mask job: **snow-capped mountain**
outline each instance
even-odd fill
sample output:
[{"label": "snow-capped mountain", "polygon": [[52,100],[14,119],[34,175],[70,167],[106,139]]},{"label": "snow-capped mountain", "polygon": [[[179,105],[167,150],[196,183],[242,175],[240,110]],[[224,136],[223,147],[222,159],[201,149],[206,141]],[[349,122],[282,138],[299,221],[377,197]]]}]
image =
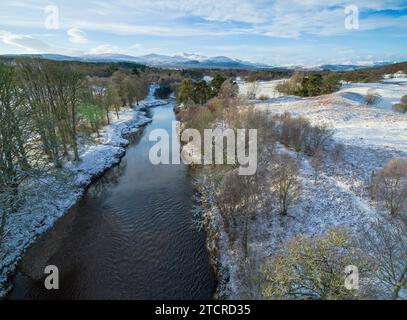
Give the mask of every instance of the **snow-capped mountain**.
[{"label": "snow-capped mountain", "polygon": [[187,60],[204,61],[208,59],[208,57],[202,55],[196,54],[191,54],[183,52],[183,53],[175,55],[174,58],[186,59]]},{"label": "snow-capped mountain", "polygon": [[88,54],[76,57],[64,56],[65,55],[43,54],[21,55],[9,55],[3,56],[11,58],[22,57],[41,58],[62,61],[71,61],[75,60],[89,62],[132,62],[156,67],[177,68],[228,68],[251,69],[270,67],[266,65],[253,63],[223,56],[211,57],[195,54],[182,53],[173,56],[156,54],[151,54],[140,56],[134,56],[119,54]]},{"label": "snow-capped mountain", "polygon": [[132,56],[113,54],[89,55],[81,56],[80,58],[85,61],[110,62],[124,61],[140,63],[152,66],[161,67],[165,67],[186,68],[190,67],[213,68],[234,68],[251,69],[255,68],[268,67],[267,65],[258,64],[231,58],[223,56],[211,57],[195,54],[182,53],[173,56],[154,54],[145,55],[136,57]]},{"label": "snow-capped mountain", "polygon": [[76,57],[54,54],[3,55],[2,57],[14,58],[21,57],[41,58],[45,59],[61,61],[74,61],[97,62],[132,62],[156,67],[171,68],[212,68],[225,69],[229,68],[240,69],[251,69],[270,68],[284,70],[321,71],[350,71],[381,66],[394,63],[385,61],[358,63],[327,64],[321,65],[286,65],[278,67],[273,67],[269,65],[249,62],[224,56],[209,57],[197,54],[182,53],[171,56],[167,55],[151,54],[140,56],[133,56],[121,54],[111,54],[89,54]]}]

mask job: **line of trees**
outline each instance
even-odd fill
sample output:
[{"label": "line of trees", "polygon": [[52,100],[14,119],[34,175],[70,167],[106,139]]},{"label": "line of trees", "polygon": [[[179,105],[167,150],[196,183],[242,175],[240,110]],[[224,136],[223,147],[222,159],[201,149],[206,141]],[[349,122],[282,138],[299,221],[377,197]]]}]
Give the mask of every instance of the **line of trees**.
[{"label": "line of trees", "polygon": [[299,96],[306,97],[318,96],[323,94],[327,94],[338,91],[340,88],[340,76],[336,74],[331,74],[323,75],[316,73],[306,75],[298,73],[296,73],[287,81],[285,81],[277,86],[276,89],[280,92],[289,95],[295,95]]},{"label": "line of trees", "polygon": [[78,132],[97,133],[102,125],[111,123],[109,111],[115,111],[118,117],[121,106],[130,106],[144,98],[148,90],[148,81],[146,75],[122,70],[117,70],[110,78],[87,77],[69,64],[40,60],[23,59],[10,64],[0,64],[0,231],[0,244],[2,233],[8,214],[18,209],[20,186],[29,178],[34,177],[39,173],[55,168],[62,168],[65,160],[80,161]]},{"label": "line of trees", "polygon": [[219,74],[216,74],[214,78],[209,82],[202,80],[195,81],[190,78],[184,79],[181,83],[180,87],[178,91],[177,100],[180,103],[184,103],[193,102],[201,105],[205,104],[208,100],[213,98],[217,96],[220,92],[222,86],[226,80],[226,78]]}]

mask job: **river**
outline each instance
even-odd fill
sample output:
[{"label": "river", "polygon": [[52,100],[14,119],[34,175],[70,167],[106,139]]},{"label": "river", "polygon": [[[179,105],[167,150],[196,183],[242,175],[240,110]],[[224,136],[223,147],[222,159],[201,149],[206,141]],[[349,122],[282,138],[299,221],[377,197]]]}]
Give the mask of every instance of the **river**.
[{"label": "river", "polygon": [[[14,278],[14,287],[8,297],[10,299],[212,299],[215,288],[215,279],[209,260],[205,244],[205,233],[197,229],[193,222],[193,191],[186,165],[152,165],[149,160],[149,149],[155,142],[149,142],[149,133],[156,128],[166,129],[171,135],[171,123],[175,118],[172,103],[149,110],[153,122],[130,138],[131,142],[120,164],[110,170],[87,190],[81,201],[33,244],[25,254]],[[59,290],[46,290],[44,286],[44,268],[48,265],[56,265],[59,270]]]}]

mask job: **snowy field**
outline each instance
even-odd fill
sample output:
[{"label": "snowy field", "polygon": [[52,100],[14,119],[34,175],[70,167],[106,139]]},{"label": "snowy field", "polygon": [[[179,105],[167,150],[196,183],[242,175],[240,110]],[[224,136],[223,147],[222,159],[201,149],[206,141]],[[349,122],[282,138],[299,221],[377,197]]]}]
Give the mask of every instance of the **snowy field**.
[{"label": "snowy field", "polygon": [[[363,92],[373,87],[389,102],[399,102],[401,96],[407,94],[405,81],[392,80],[376,84],[351,85],[337,93],[313,98],[283,97],[260,103],[254,103],[256,110],[278,114],[288,112],[295,116],[302,116],[310,120],[311,124],[326,124],[335,131],[334,136],[325,153],[324,164],[318,182],[314,184],[314,174],[308,157],[303,155],[300,161],[300,181],[302,188],[302,194],[300,200],[290,208],[288,216],[284,217],[280,216],[276,207],[270,208],[258,214],[250,226],[249,237],[251,257],[258,265],[274,254],[281,244],[301,234],[312,236],[325,233],[331,228],[340,226],[348,228],[356,238],[363,239],[364,233],[369,231],[372,222],[383,216],[387,219],[392,219],[387,212],[378,208],[370,199],[367,188],[372,171],[382,168],[393,157],[407,157],[407,115],[386,109],[366,106],[363,99],[355,99],[353,93],[363,98]],[[220,293],[232,299],[244,298],[247,293],[242,291],[246,286],[241,283],[242,270],[237,269],[242,255],[228,247],[222,229],[219,233],[218,247],[221,265],[229,280]],[[337,163],[331,158],[329,150],[337,144],[343,144],[345,148],[344,157]],[[212,210],[210,225],[215,229],[220,220],[219,215]],[[296,156],[294,152],[279,145],[278,151]]]},{"label": "snowy field", "polygon": [[118,163],[125,152],[125,147],[130,143],[124,136],[137,131],[152,120],[145,116],[143,109],[167,103],[162,100],[155,100],[153,93],[157,86],[152,85],[148,96],[136,109],[124,108],[120,111],[118,120],[115,113],[111,113],[112,124],[105,127],[100,131],[101,137],[95,142],[86,142],[79,146],[81,162],[77,163],[66,162],[63,169],[55,170],[52,175],[47,175],[34,182],[36,187],[27,204],[17,212],[10,215],[5,227],[4,244],[0,257],[0,297],[6,294],[7,290],[6,286],[8,277],[15,269],[25,250],[43,233],[52,227],[58,218],[62,217],[81,197],[86,188],[94,178],[101,175],[109,168]]},{"label": "snowy field", "polygon": [[399,74],[399,76],[392,78],[388,78],[376,83],[356,83],[344,84],[340,92],[344,96],[348,98],[362,103],[366,103],[366,96],[369,90],[374,90],[374,92],[381,96],[379,98],[372,106],[375,107],[390,110],[392,110],[394,104],[399,103],[402,96],[407,95],[407,76],[404,74]]},{"label": "snowy field", "polygon": [[[343,83],[342,87],[339,94],[350,100],[353,100],[362,104],[366,104],[366,97],[369,90],[372,90],[381,97],[371,106],[384,109],[392,110],[394,104],[399,103],[402,96],[407,95],[407,75],[401,72],[390,75],[385,75],[382,81],[374,83]],[[270,81],[258,81],[255,85],[252,83],[246,82],[238,78],[236,81],[239,87],[239,93],[245,97],[250,91],[255,91],[257,100],[261,97],[271,99],[280,98],[285,95],[276,90],[276,86],[289,79],[274,80]]]},{"label": "snowy field", "polygon": [[257,99],[260,99],[261,97],[270,99],[279,97],[284,95],[276,90],[276,86],[281,83],[285,81],[285,80],[259,81],[255,83],[255,84],[243,81],[240,79],[236,79],[236,83],[238,84],[239,88],[239,94],[246,96],[249,92],[254,91]]}]

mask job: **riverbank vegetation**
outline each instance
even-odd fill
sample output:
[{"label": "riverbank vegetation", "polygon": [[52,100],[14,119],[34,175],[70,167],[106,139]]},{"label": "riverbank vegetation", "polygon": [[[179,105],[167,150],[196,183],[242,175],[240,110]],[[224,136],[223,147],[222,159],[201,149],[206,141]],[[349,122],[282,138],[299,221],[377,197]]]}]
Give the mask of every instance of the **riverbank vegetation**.
[{"label": "riverbank vegetation", "polygon": [[[385,232],[374,232],[375,241],[382,250],[372,250],[370,237],[355,234],[345,227],[329,227],[329,222],[319,222],[328,226],[316,236],[299,235],[290,237],[285,241],[284,233],[292,234],[288,226],[299,219],[297,207],[301,201],[309,202],[311,189],[316,189],[327,180],[327,173],[346,167],[346,158],[352,156],[344,145],[333,140],[334,129],[324,123],[316,124],[301,116],[294,116],[287,112],[279,114],[258,110],[255,106],[248,106],[242,97],[233,93],[233,82],[226,80],[217,95],[209,99],[203,104],[191,100],[178,109],[178,117],[186,128],[204,129],[211,128],[232,129],[245,128],[258,130],[258,168],[254,177],[239,176],[235,165],[195,166],[194,174],[198,182],[198,187],[208,205],[205,220],[209,226],[210,244],[216,257],[215,264],[221,277],[218,295],[223,298],[274,299],[353,299],[372,298],[399,299],[406,288],[406,277],[403,271],[407,266],[405,239],[407,235],[403,223],[392,218],[406,212],[405,178],[404,159],[392,160],[368,180],[362,188],[369,190],[372,197],[383,217],[379,224],[393,235],[387,237]],[[256,242],[263,231],[277,226],[279,231],[266,246],[273,248],[268,254],[263,251],[270,249],[256,247]],[[344,285],[348,275],[347,266],[356,266],[361,280],[358,289],[347,289]],[[390,268],[386,262],[392,254],[397,255],[397,262]],[[185,90],[193,97],[194,82],[188,81],[183,85],[192,90]],[[396,275],[390,280],[386,274],[393,267]],[[319,91],[306,93],[311,95],[323,93]],[[315,90],[311,85],[307,90]]]},{"label": "riverbank vegetation", "polygon": [[62,168],[67,161],[76,162],[80,161],[79,148],[83,139],[98,139],[101,126],[111,123],[110,114],[112,110],[119,118],[119,110],[125,106],[132,106],[145,97],[148,91],[148,77],[141,69],[119,69],[110,72],[108,77],[96,76],[94,72],[89,75],[83,74],[89,66],[40,60],[23,59],[10,63],[0,64],[0,212],[0,245],[8,215],[16,211],[27,193],[33,192],[26,188],[36,186],[30,182],[37,180],[44,182],[53,169]]},{"label": "riverbank vegetation", "polygon": [[339,90],[340,88],[339,76],[336,74],[332,74],[322,75],[318,73],[305,74],[295,73],[289,80],[285,81],[277,86],[276,88],[278,91],[287,95],[295,95],[305,97],[309,97],[316,96],[324,94],[328,94]]},{"label": "riverbank vegetation", "polygon": [[[80,163],[80,149],[83,141],[99,141],[101,127],[120,117],[121,107],[137,105],[146,95],[150,81],[160,84],[154,95],[161,100],[175,95],[179,104],[176,109],[177,118],[182,122],[182,129],[197,129],[201,134],[206,129],[257,129],[258,153],[258,171],[252,176],[239,176],[236,165],[194,166],[198,188],[207,201],[205,218],[213,251],[219,253],[214,262],[221,276],[219,297],[229,298],[226,279],[235,286],[233,298],[280,299],[354,299],[375,297],[397,299],[402,297],[407,284],[407,238],[404,226],[396,223],[407,212],[407,171],[405,158],[380,157],[380,161],[363,154],[363,161],[354,160],[355,148],[334,140],[335,128],[319,121],[312,121],[302,112],[310,100],[309,114],[319,116],[315,109],[322,106],[327,109],[332,98],[337,106],[338,99],[329,94],[339,90],[340,80],[367,81],[405,66],[405,64],[348,72],[295,72],[284,70],[163,70],[127,63],[108,64],[64,63],[42,60],[22,59],[0,63],[0,247],[8,216],[14,213],[25,200],[25,196],[42,184],[47,189],[48,178],[67,165]],[[273,108],[263,110],[247,103],[246,99],[256,100],[257,81],[283,78],[292,77],[276,88],[286,94],[311,97],[327,94],[326,100],[295,99],[284,112],[273,112]],[[384,217],[371,236],[355,237],[355,232],[338,226],[336,218],[329,217],[329,209],[342,218],[351,210],[365,210],[374,217],[374,211],[363,197],[367,189],[371,200]],[[359,291],[345,290],[341,284],[346,274],[339,272],[349,264],[357,264],[362,276],[369,280]],[[237,77],[252,83],[246,96],[240,96]],[[344,206],[336,210],[336,203],[350,202],[351,209]],[[406,111],[404,98],[395,108]],[[329,115],[335,116],[345,113],[342,107]],[[352,192],[358,193],[359,198],[347,197]],[[264,242],[256,242],[260,236],[267,238]],[[322,201],[314,197],[332,196]],[[302,103],[299,110],[292,112],[296,105]],[[351,184],[337,181],[338,176]],[[359,224],[350,218],[350,226]],[[363,178],[368,170],[369,181]],[[262,96],[263,104],[270,98]],[[303,228],[292,228],[296,223]],[[357,105],[351,105],[354,114]]]}]

